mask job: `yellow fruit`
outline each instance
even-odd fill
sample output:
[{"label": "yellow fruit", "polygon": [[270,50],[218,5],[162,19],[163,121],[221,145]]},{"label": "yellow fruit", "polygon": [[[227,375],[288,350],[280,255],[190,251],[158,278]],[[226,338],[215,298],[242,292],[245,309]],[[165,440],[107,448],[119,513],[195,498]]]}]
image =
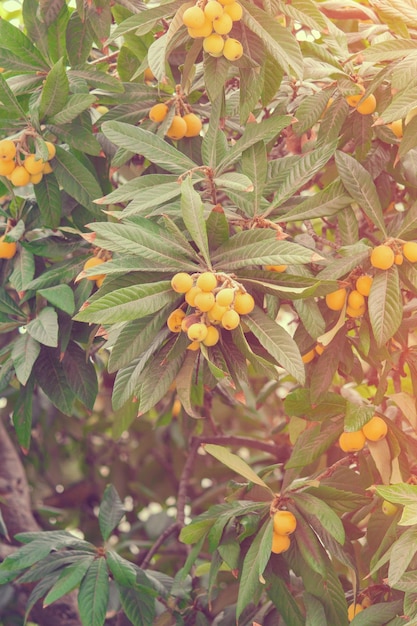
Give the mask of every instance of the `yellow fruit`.
[{"label": "yellow fruit", "polygon": [[238,314],[243,315],[252,312],[255,306],[255,302],[253,297],[248,293],[237,292],[235,296],[234,305],[233,304],[234,309]]},{"label": "yellow fruit", "polygon": [[403,264],[404,258],[402,254],[400,253],[396,253],[394,259],[394,263],[399,266]]},{"label": "yellow fruit", "polygon": [[382,504],[382,512],[387,516],[393,516],[398,511],[398,507],[394,504],[386,500],[384,500]]},{"label": "yellow fruit", "polygon": [[197,28],[188,28],[188,33],[190,37],[195,39],[200,38],[207,37],[212,34],[213,30],[213,25],[211,20],[206,17],[203,25]]},{"label": "yellow fruit", "polygon": [[171,286],[174,291],[178,293],[186,293],[191,289],[193,285],[193,281],[192,277],[188,274],[184,272],[179,272],[172,277],[171,282]]},{"label": "yellow fruit", "polygon": [[30,181],[30,173],[26,170],[24,166],[16,166],[10,175],[10,180],[14,186],[23,186],[27,185]]},{"label": "yellow fruit", "polygon": [[215,303],[211,309],[207,312],[207,319],[213,324],[219,324],[221,321],[223,316],[229,308],[225,306],[220,306],[216,301]]},{"label": "yellow fruit", "polygon": [[206,337],[203,341],[203,344],[208,347],[216,345],[218,343],[220,336],[220,334],[218,330],[215,326],[208,326],[208,332]]},{"label": "yellow fruit", "polygon": [[394,263],[395,255],[393,251],[389,246],[383,244],[374,248],[371,253],[370,261],[372,266],[378,269],[386,270],[390,268]]},{"label": "yellow fruit", "polygon": [[212,21],[222,15],[224,10],[222,5],[216,0],[209,0],[206,5],[204,9],[204,12],[207,18]]},{"label": "yellow fruit", "polygon": [[15,144],[12,140],[6,139],[0,140],[0,160],[10,161],[14,159],[16,155],[16,148]]},{"label": "yellow fruit", "polygon": [[105,275],[100,275],[95,281],[97,288],[100,288],[102,285],[104,281],[105,277]]},{"label": "yellow fruit", "polygon": [[243,47],[241,43],[236,39],[232,38],[228,38],[224,44],[223,51],[223,55],[227,60],[231,61],[235,61],[241,58],[243,54]]},{"label": "yellow fruit", "polygon": [[52,160],[55,157],[56,153],[56,148],[54,144],[48,141],[45,142],[48,152],[48,161]]},{"label": "yellow fruit", "polygon": [[287,535],[292,534],[295,530],[297,525],[297,521],[295,517],[292,512],[284,510],[280,510],[274,513],[273,520],[274,534]]},{"label": "yellow fruit", "polygon": [[172,311],[167,320],[167,325],[170,331],[176,333],[181,332],[182,328],[182,322],[185,317],[185,312],[181,309],[176,309]]},{"label": "yellow fruit", "polygon": [[273,533],[271,552],[275,554],[280,554],[288,550],[290,546],[291,542],[290,537],[284,535],[280,535]]},{"label": "yellow fruit", "polygon": [[309,363],[315,358],[316,354],[315,349],[313,348],[302,356],[302,360],[304,364],[308,364]]},{"label": "yellow fruit", "polygon": [[223,37],[217,33],[213,33],[204,39],[203,44],[203,50],[212,56],[218,56],[222,54],[225,43]]},{"label": "yellow fruit", "polygon": [[340,435],[339,440],[339,445],[341,449],[345,452],[356,452],[362,450],[365,445],[366,441],[365,435],[362,430],[351,432],[344,432]]},{"label": "yellow fruit", "polygon": [[202,293],[202,291],[199,287],[195,286],[193,286],[187,291],[185,296],[185,300],[190,306],[194,307],[195,305],[195,298],[198,294]]},{"label": "yellow fruit", "polygon": [[215,32],[221,35],[226,35],[232,30],[233,24],[232,18],[225,12],[221,16],[213,20],[213,28]]},{"label": "yellow fruit", "polygon": [[[96,256],[88,258],[84,264],[83,269],[85,271],[93,267],[95,267],[104,263],[104,259],[98,257],[94,257]],[[96,275],[86,276],[87,280],[89,280],[94,281],[99,279],[104,274],[94,274]]]},{"label": "yellow fruit", "polygon": [[53,170],[49,162],[45,162],[47,163],[44,163],[43,172],[43,174],[48,174],[52,173]]},{"label": "yellow fruit", "polygon": [[386,125],[391,129],[391,130],[397,138],[402,138],[403,136],[403,123],[401,119],[400,120],[396,120]]},{"label": "yellow fruit", "polygon": [[199,135],[202,128],[202,122],[200,118],[195,114],[193,113],[189,113],[183,116],[183,120],[185,121],[187,128],[185,135],[185,137],[194,137]]},{"label": "yellow fruit", "polygon": [[242,18],[243,12],[242,6],[237,2],[234,2],[230,4],[225,6],[224,11],[231,17],[232,21],[238,21]]},{"label": "yellow fruit", "polygon": [[238,326],[240,322],[240,317],[238,313],[234,310],[228,310],[223,316],[221,320],[221,323],[223,327],[227,330],[232,330],[238,327]]},{"label": "yellow fruit", "polygon": [[363,94],[355,94],[347,97],[346,100],[350,106],[355,108],[360,114],[365,115],[373,113],[376,109],[376,98],[372,93],[359,104],[358,105],[359,101],[363,98]]},{"label": "yellow fruit", "polygon": [[145,69],[144,74],[144,78],[145,82],[151,82],[156,79],[153,73],[149,67]]},{"label": "yellow fruit", "polygon": [[199,275],[196,282],[196,286],[206,292],[210,292],[217,287],[217,279],[216,275],[211,272],[204,272]]},{"label": "yellow fruit", "polygon": [[194,351],[196,351],[200,349],[200,342],[198,341],[193,341],[187,346],[187,350]]},{"label": "yellow fruit", "polygon": [[369,296],[373,280],[372,276],[366,275],[361,275],[356,281],[356,290],[361,294],[366,297]]},{"label": "yellow fruit", "polygon": [[4,241],[5,235],[3,235],[0,239],[0,259],[10,259],[14,257],[16,253],[17,249],[17,245],[16,242],[6,242]]},{"label": "yellow fruit", "polygon": [[193,6],[185,10],[183,17],[183,22],[187,27],[192,28],[196,28],[200,27],[204,24],[205,18],[204,12],[201,8],[197,6]]},{"label": "yellow fruit", "polygon": [[362,308],[365,304],[365,299],[363,295],[358,291],[357,290],[353,290],[349,293],[348,300],[348,305],[349,307],[354,309],[358,309]]},{"label": "yellow fruit", "polygon": [[198,309],[203,312],[208,312],[212,308],[215,303],[215,295],[211,292],[206,292],[202,291],[202,292],[196,295],[194,299],[194,306]]},{"label": "yellow fruit", "polygon": [[375,415],[362,427],[362,431],[367,440],[374,441],[378,441],[385,438],[388,431],[388,427],[385,421],[380,417]]},{"label": "yellow fruit", "polygon": [[9,160],[11,161],[5,160],[0,160],[0,175],[5,176],[6,176],[12,173],[16,166],[16,164],[14,160]]},{"label": "yellow fruit", "polygon": [[221,5],[226,6],[231,4],[236,0],[217,0],[219,1]]},{"label": "yellow fruit", "polygon": [[358,604],[351,604],[348,608],[348,621],[351,622],[357,614],[364,610],[361,604],[357,603]]},{"label": "yellow fruit", "polygon": [[325,296],[325,301],[328,308],[334,311],[338,311],[342,310],[345,303],[346,302],[347,292],[345,288],[342,288],[330,293]]},{"label": "yellow fruit", "polygon": [[208,327],[203,323],[194,323],[188,328],[187,335],[190,341],[196,341],[201,342],[205,340],[208,334]]},{"label": "yellow fruit", "polygon": [[102,116],[109,112],[109,108],[103,105],[98,105],[96,108],[96,112],[100,114],[100,116]]},{"label": "yellow fruit", "polygon": [[31,154],[25,158],[23,165],[27,171],[31,174],[35,175],[43,172],[43,168],[45,163],[41,158],[37,159],[35,154]]},{"label": "yellow fruit", "polygon": [[270,271],[281,273],[285,272],[288,266],[283,264],[284,265],[269,265],[265,266],[265,270]]},{"label": "yellow fruit", "polygon": [[365,312],[366,310],[366,306],[364,303],[364,305],[358,308],[354,308],[350,306],[347,306],[346,310],[346,314],[350,317],[354,318],[362,316]]},{"label": "yellow fruit", "polygon": [[174,140],[182,139],[186,135],[187,127],[186,123],[182,117],[178,115],[174,115],[170,126],[166,133],[166,136]]},{"label": "yellow fruit", "polygon": [[406,258],[408,260],[413,263],[417,261],[417,242],[413,242],[409,241],[411,242],[406,242],[403,246],[402,250],[403,254]]},{"label": "yellow fruit", "polygon": [[41,172],[37,174],[31,174],[30,177],[30,183],[36,185],[34,184],[38,184],[43,178],[43,172]]},{"label": "yellow fruit", "polygon": [[325,346],[323,344],[319,343],[317,343],[314,349],[316,353],[320,356],[324,352],[325,348]]},{"label": "yellow fruit", "polygon": [[196,323],[200,323],[201,319],[200,315],[192,314],[183,318],[181,325],[181,329],[183,332],[187,332],[191,325]]},{"label": "yellow fruit", "polygon": [[154,105],[153,105],[149,112],[149,117],[151,121],[159,123],[163,121],[166,117],[168,112],[168,106],[164,103],[158,103]]},{"label": "yellow fruit", "polygon": [[216,302],[219,306],[224,307],[231,305],[234,299],[235,294],[235,290],[231,288],[223,288],[217,293],[216,298]]}]

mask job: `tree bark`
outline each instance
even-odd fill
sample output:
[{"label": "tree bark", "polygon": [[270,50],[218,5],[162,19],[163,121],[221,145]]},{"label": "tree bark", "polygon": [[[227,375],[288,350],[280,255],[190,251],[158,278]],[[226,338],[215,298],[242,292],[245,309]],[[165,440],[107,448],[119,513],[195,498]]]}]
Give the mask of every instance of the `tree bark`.
[{"label": "tree bark", "polygon": [[[5,558],[12,549],[11,544],[15,546],[20,545],[14,538],[16,534],[24,532],[37,532],[41,530],[32,512],[30,491],[23,465],[17,452],[2,421],[0,419],[0,510],[9,534],[10,544],[0,545],[0,559]],[[75,593],[71,593],[44,610],[41,603],[37,603],[31,611],[32,619],[42,626],[81,626],[77,604],[77,597]],[[18,608],[24,613],[26,601],[31,590],[27,585],[14,585],[22,606]]]}]

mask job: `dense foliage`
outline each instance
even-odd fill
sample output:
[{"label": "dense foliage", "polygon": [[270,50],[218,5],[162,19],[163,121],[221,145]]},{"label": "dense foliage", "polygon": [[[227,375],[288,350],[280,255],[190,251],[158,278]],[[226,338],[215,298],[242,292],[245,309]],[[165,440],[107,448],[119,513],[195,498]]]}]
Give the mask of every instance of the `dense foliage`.
[{"label": "dense foliage", "polygon": [[[417,406],[417,180],[415,170],[417,155],[417,6],[405,0],[370,0],[366,3],[305,0],[216,0],[143,2],[139,0],[24,0],[20,8],[0,7],[0,333],[0,383],[4,421],[20,449],[39,529],[19,527],[13,522],[0,468],[0,547],[0,625],[21,625],[40,600],[46,608],[77,589],[80,624],[274,626],[417,625]],[[24,607],[19,589],[30,589]],[[43,625],[42,609],[33,619]]]}]

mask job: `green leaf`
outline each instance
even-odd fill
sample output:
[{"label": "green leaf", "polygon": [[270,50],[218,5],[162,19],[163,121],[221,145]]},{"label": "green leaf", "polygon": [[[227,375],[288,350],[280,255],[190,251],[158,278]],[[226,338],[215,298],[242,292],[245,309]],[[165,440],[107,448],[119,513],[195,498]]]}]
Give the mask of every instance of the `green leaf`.
[{"label": "green leaf", "polygon": [[[5,19],[0,19],[0,37],[1,47],[8,50],[18,58],[25,62],[26,66],[31,70],[44,72],[50,70],[45,60],[22,30]],[[2,100],[2,95],[0,92],[0,100]],[[5,82],[2,77],[0,82]]]},{"label": "green leaf", "polygon": [[243,13],[242,22],[261,39],[263,44],[270,55],[287,74],[296,76],[302,80],[304,72],[304,65],[303,61],[297,40],[293,37],[289,30],[284,28],[274,20],[266,13],[247,1],[242,1],[242,5],[245,9]]},{"label": "green leaf", "polygon": [[22,385],[26,385],[32,371],[32,369],[40,351],[40,345],[38,341],[32,337],[28,332],[15,339],[13,346],[11,355],[17,378]]},{"label": "green leaf", "polygon": [[65,372],[59,358],[59,354],[56,349],[48,348],[43,346],[34,368],[36,378],[41,388],[56,407],[66,415],[72,415],[72,406],[75,399],[75,395],[69,386],[66,377]]},{"label": "green leaf", "polygon": [[122,502],[117,491],[112,484],[106,486],[101,503],[100,504],[98,519],[101,534],[104,541],[108,540],[112,532],[124,516],[125,512]]},{"label": "green leaf", "polygon": [[396,266],[386,271],[378,271],[374,277],[370,294],[368,300],[368,307],[371,324],[375,339],[379,347],[383,346],[395,333],[401,325],[403,314],[403,309],[398,270]]},{"label": "green leaf", "polygon": [[335,156],[335,160],[338,171],[343,183],[347,190],[371,221],[380,231],[383,236],[386,236],[386,229],[381,205],[376,187],[369,172],[355,159],[351,156],[343,152],[338,151]]},{"label": "green leaf", "polygon": [[105,558],[96,558],[87,571],[81,583],[78,595],[78,605],[81,619],[83,626],[103,626],[105,619],[109,595],[109,583],[108,572]]},{"label": "green leaf", "polygon": [[62,570],[56,583],[52,587],[42,603],[45,608],[76,588],[78,587],[94,560],[94,556],[92,555],[79,560],[72,565],[67,567]]},{"label": "green leaf", "polygon": [[374,604],[358,614],[351,622],[353,626],[381,626],[381,624],[388,624],[391,619],[400,614],[402,614],[402,610],[403,600],[396,600],[398,601],[384,602]]},{"label": "green leaf", "polygon": [[81,18],[78,12],[74,11],[71,16],[66,31],[66,46],[69,60],[72,67],[82,66],[87,60],[90,54],[93,41],[93,37],[87,20]]},{"label": "green leaf", "polygon": [[327,420],[322,423],[316,424],[309,429],[300,434],[292,451],[291,456],[284,468],[288,469],[300,467],[305,467],[320,457],[338,438],[342,429],[339,424],[330,422]]},{"label": "green leaf", "polygon": [[398,523],[401,526],[415,525],[417,522],[417,504],[411,505],[405,505],[400,519]]},{"label": "green leaf", "polygon": [[172,290],[170,280],[144,285],[135,285],[114,290],[91,303],[74,317],[75,320],[93,322],[101,324],[114,323],[138,319],[155,313],[167,304],[172,303],[178,298],[178,294]]},{"label": "green leaf", "polygon": [[407,505],[417,505],[417,486],[403,483],[393,485],[385,486],[380,485],[376,486],[376,491],[380,497],[396,504]]},{"label": "green leaf", "polygon": [[[167,358],[172,348],[172,342],[168,342],[160,351],[153,356],[146,368],[142,371],[139,383],[139,398],[138,417],[144,414],[156,405],[167,392],[179,371],[183,362],[184,357],[184,353],[180,353],[178,356]],[[155,386],[155,381],[159,382]]]},{"label": "green leaf", "polygon": [[39,116],[40,120],[51,117],[63,109],[66,103],[69,92],[69,83],[65,68],[63,59],[60,59],[53,67],[48,74],[42,88],[39,106]]},{"label": "green leaf", "polygon": [[[305,621],[305,617],[301,612],[300,608],[284,579],[280,576],[271,571],[271,560],[266,571],[266,575],[265,577],[268,582],[266,590],[269,598],[285,621],[286,624],[291,624],[291,626],[306,626]],[[326,622],[322,622],[320,626],[324,626]]]},{"label": "green leaf", "polygon": [[417,529],[413,528],[409,528],[403,533],[393,545],[393,555],[389,562],[388,575],[388,583],[392,588],[398,583],[409,566],[417,550]]},{"label": "green leaf", "polygon": [[13,262],[13,270],[9,278],[10,283],[18,293],[25,291],[27,286],[34,276],[35,270],[35,265],[34,256],[25,248],[21,247]]},{"label": "green leaf", "polygon": [[253,182],[254,191],[250,193],[247,203],[249,210],[245,210],[248,215],[253,216],[260,213],[260,209],[262,193],[267,176],[267,159],[266,146],[262,140],[249,148],[242,153],[242,172]]},{"label": "green leaf", "polygon": [[261,586],[261,578],[271,554],[272,536],[272,522],[270,517],[264,523],[262,527],[257,533],[244,559],[241,571],[238,598],[236,608],[236,619],[238,619],[246,606],[252,602],[258,591]]},{"label": "green leaf", "polygon": [[[26,118],[26,115],[12,91],[9,87],[5,79],[0,75],[0,102],[2,103],[3,107],[7,108],[8,115],[13,119]],[[5,20],[0,20],[1,25]],[[1,27],[0,30],[1,33]]]},{"label": "green leaf", "polygon": [[69,152],[58,146],[56,147],[57,152],[54,161],[54,173],[59,183],[66,192],[89,211],[97,216],[102,214],[93,201],[102,196],[102,191],[96,179],[86,167],[73,155]]},{"label": "green leaf", "polygon": [[103,123],[101,129],[105,136],[116,145],[131,151],[135,154],[140,154],[165,170],[174,174],[180,175],[189,170],[197,167],[197,164],[169,144],[163,139],[153,133],[142,128],[133,126],[125,123],[112,121]]},{"label": "green leaf", "polygon": [[304,604],[306,608],[306,619],[305,626],[322,626],[327,623],[324,607],[320,601],[312,595],[308,593],[304,593],[303,598]]},{"label": "green leaf", "polygon": [[61,361],[63,370],[68,384],[70,388],[76,396],[88,409],[92,410],[95,402],[98,391],[98,384],[96,371],[92,362],[86,358],[86,354],[84,350],[74,342],[70,341],[67,346]]},{"label": "green leaf", "polygon": [[143,589],[140,590],[128,589],[118,584],[121,604],[124,611],[133,626],[147,626],[150,624],[154,623],[155,615],[155,601],[152,595],[144,593]]},{"label": "green leaf", "polygon": [[181,214],[185,225],[192,238],[197,245],[209,269],[211,269],[211,265],[210,258],[206,225],[204,218],[204,207],[199,193],[194,190],[191,179],[189,176],[181,183]]},{"label": "green leaf", "polygon": [[296,343],[285,329],[265,314],[258,306],[251,313],[244,316],[244,321],[268,353],[285,369],[298,381],[303,384],[305,377],[304,365]]},{"label": "green leaf", "polygon": [[74,291],[67,285],[58,285],[38,290],[37,293],[44,298],[55,307],[63,311],[69,315],[73,315],[75,310]]},{"label": "green leaf", "polygon": [[56,311],[51,307],[46,307],[40,311],[36,318],[29,322],[26,327],[27,332],[40,343],[46,346],[55,347],[58,345],[58,319]]},{"label": "green leaf", "polygon": [[172,183],[176,183],[178,188],[178,194],[180,194],[180,187],[178,184],[178,177],[173,175],[163,174],[149,174],[138,177],[132,179],[117,188],[107,195],[95,201],[98,204],[113,204],[121,202],[125,202],[137,198],[138,194],[143,192],[150,188],[163,188],[165,184]]},{"label": "green leaf", "polygon": [[417,86],[409,86],[406,90],[399,93],[394,96],[391,102],[384,110],[379,118],[381,122],[385,124],[405,117],[410,110],[414,108],[417,96]]},{"label": "green leaf", "polygon": [[360,430],[373,416],[375,412],[375,407],[371,406],[361,405],[355,404],[347,400],[346,403],[346,412],[344,424],[344,430],[347,432],[352,432]]},{"label": "green leaf", "polygon": [[315,516],[326,530],[339,544],[343,545],[345,542],[345,532],[343,524],[338,516],[333,510],[333,509],[320,499],[313,496],[307,493],[294,493],[290,495],[293,499],[296,506],[300,508],[302,513]]},{"label": "green leaf", "polygon": [[96,96],[83,94],[75,94],[70,96],[56,112],[50,115],[50,122],[57,125],[70,123],[84,111],[90,108],[93,103],[97,100]]},{"label": "green leaf", "polygon": [[16,315],[22,317],[24,317],[23,313],[18,307],[15,302],[4,288],[0,287],[0,313],[4,313],[10,315]]},{"label": "green leaf", "polygon": [[33,402],[34,394],[34,384],[35,380],[33,375],[29,377],[26,385],[20,388],[19,393],[14,406],[13,416],[12,417],[19,445],[24,450],[29,450],[30,443],[31,439],[32,429]]},{"label": "green leaf", "polygon": [[218,445],[212,444],[203,444],[204,450],[213,456],[218,460],[238,474],[257,485],[261,486],[271,492],[271,490],[267,484],[257,475],[245,461],[235,454],[230,452],[228,449]]},{"label": "green leaf", "polygon": [[55,176],[52,174],[44,176],[40,182],[34,186],[35,197],[40,210],[42,223],[45,227],[54,229],[58,227],[60,223],[62,208],[62,204],[61,195],[58,183]]},{"label": "green leaf", "polygon": [[192,392],[194,384],[195,374],[195,365],[198,357],[198,353],[194,351],[188,351],[182,364],[181,368],[176,377],[176,390],[181,404],[188,415],[197,418],[202,417],[199,413],[195,411],[192,402]]}]

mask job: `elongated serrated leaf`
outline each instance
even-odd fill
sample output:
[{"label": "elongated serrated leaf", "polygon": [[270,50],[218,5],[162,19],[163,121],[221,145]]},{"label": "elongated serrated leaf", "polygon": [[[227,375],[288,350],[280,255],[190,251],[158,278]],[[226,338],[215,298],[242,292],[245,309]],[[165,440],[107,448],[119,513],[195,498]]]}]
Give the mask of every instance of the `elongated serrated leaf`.
[{"label": "elongated serrated leaf", "polygon": [[413,528],[409,528],[398,538],[393,547],[393,558],[390,559],[388,571],[388,583],[394,587],[404,574],[411,562],[417,549],[417,529]]},{"label": "elongated serrated leaf", "polygon": [[376,491],[380,497],[396,504],[407,505],[417,505],[417,486],[404,483],[386,486],[378,485],[376,487]]},{"label": "elongated serrated leaf", "polygon": [[40,386],[47,396],[56,407],[66,415],[71,415],[73,402],[75,399],[75,395],[69,386],[65,376],[65,372],[59,360],[59,354],[57,350],[52,348],[42,347],[34,368],[36,378]]},{"label": "elongated serrated leaf", "polygon": [[29,333],[25,333],[14,341],[11,355],[17,378],[22,385],[26,385],[32,371],[32,369],[40,351],[40,345],[38,341],[32,337]]},{"label": "elongated serrated leaf", "polygon": [[340,434],[341,429],[338,424],[330,423],[326,419],[322,424],[318,424],[303,432],[298,438],[289,460],[286,464],[286,469],[306,466],[321,456],[321,454],[335,442]]},{"label": "elongated serrated leaf", "polygon": [[269,491],[271,491],[267,484],[256,474],[246,462],[237,455],[230,452],[227,448],[214,444],[204,444],[204,449],[218,460],[241,476],[254,483],[265,488]]},{"label": "elongated serrated leaf", "polygon": [[125,513],[123,504],[114,486],[110,484],[105,489],[102,500],[100,504],[98,519],[101,533],[103,540],[107,541],[111,533],[121,520]]},{"label": "elongated serrated leaf", "polygon": [[395,333],[398,329],[401,323],[403,314],[402,300],[398,272],[397,267],[396,266],[386,271],[381,271],[376,274],[373,281],[371,292],[368,299],[368,305],[369,315],[373,332],[378,346],[384,345]]},{"label": "elongated serrated leaf", "polygon": [[75,316],[75,320],[94,322],[102,324],[133,320],[155,313],[165,305],[175,301],[178,296],[172,289],[169,281],[162,281],[162,282],[145,285],[138,285],[117,289],[107,294],[91,303],[84,309]]},{"label": "elongated serrated leaf", "polygon": [[74,291],[67,285],[56,285],[56,286],[38,290],[38,294],[42,296],[55,307],[65,312],[69,315],[73,315],[75,310]]},{"label": "elongated serrated leaf", "polygon": [[266,572],[268,583],[266,591],[271,601],[278,610],[280,616],[282,616],[287,624],[291,624],[293,626],[306,626],[305,617],[302,613],[298,604],[283,578],[275,574],[275,572],[271,571],[271,565],[269,564]]},{"label": "elongated serrated leaf", "polygon": [[[142,371],[140,380],[138,416],[142,415],[154,407],[161,399],[169,389],[180,369],[184,359],[184,353],[180,353],[178,356],[167,358],[172,347],[172,343],[168,342],[161,350],[152,357],[146,368]],[[158,385],[155,386],[155,380],[158,380]]]},{"label": "elongated serrated leaf", "polygon": [[31,374],[25,386],[21,387],[20,391],[16,400],[12,417],[19,445],[20,445],[23,450],[28,450],[30,445],[32,430],[33,402],[35,377]]},{"label": "elongated serrated leaf", "polygon": [[151,132],[122,122],[104,122],[101,128],[106,137],[116,145],[141,155],[158,165],[167,171],[179,175],[183,174],[187,170],[195,168],[197,164],[169,144],[163,139]]},{"label": "elongated serrated leaf", "polygon": [[197,245],[208,267],[211,268],[211,264],[208,245],[208,241],[206,225],[204,218],[204,207],[200,196],[198,192],[194,190],[190,177],[188,177],[181,183],[181,212],[184,223],[194,241]]},{"label": "elongated serrated leaf", "polygon": [[23,313],[16,304],[15,302],[4,288],[0,287],[0,312],[10,315],[15,315],[23,317]]},{"label": "elongated serrated leaf", "polygon": [[345,541],[345,531],[339,516],[333,510],[333,509],[320,499],[306,493],[293,494],[295,504],[301,508],[301,510],[315,516],[326,530],[339,544],[343,545]]},{"label": "elongated serrated leaf", "polygon": [[373,406],[360,405],[347,401],[346,404],[346,412],[344,424],[344,428],[346,432],[352,432],[360,430],[373,416],[375,412],[375,407]]},{"label": "elongated serrated leaf", "polygon": [[0,19],[0,38],[1,46],[13,53],[24,61],[32,70],[44,72],[49,69],[45,60],[26,35],[16,26],[6,19]]},{"label": "elongated serrated leaf", "polygon": [[155,600],[152,595],[144,593],[143,589],[139,590],[129,589],[118,585],[121,603],[124,611],[133,626],[146,626],[149,624],[154,623],[155,615]]},{"label": "elongated serrated leaf", "polygon": [[64,108],[69,92],[69,83],[64,64],[63,59],[60,59],[49,72],[44,83],[41,94],[39,106],[39,118],[42,120],[52,116]]},{"label": "elongated serrated leaf", "polygon": [[[120,186],[109,194],[101,198],[96,200],[96,204],[111,204],[133,200],[140,193],[148,188],[156,187],[157,188],[164,184],[177,182],[177,176],[162,174],[148,174],[133,179]],[[179,194],[180,192],[180,187],[178,184]]]},{"label": "elongated serrated leaf", "polygon": [[405,117],[410,110],[414,108],[417,96],[417,86],[413,86],[394,96],[391,103],[385,108],[380,118],[381,122],[388,123]]},{"label": "elongated serrated leaf", "polygon": [[43,606],[46,607],[59,599],[77,587],[78,587],[94,560],[94,556],[92,555],[79,560],[72,565],[63,569],[56,583],[52,587],[44,599]]},{"label": "elongated serrated leaf", "polygon": [[181,368],[176,377],[176,389],[179,399],[187,414],[195,418],[199,418],[202,416],[194,409],[191,398],[195,375],[195,366],[198,354],[193,351],[189,351],[182,364]]},{"label": "elongated serrated leaf", "polygon": [[312,595],[304,592],[303,597],[303,601],[306,608],[306,619],[305,626],[321,626],[327,622],[324,607],[320,601]]},{"label": "elongated serrated leaf", "polygon": [[22,247],[19,251],[18,255],[14,258],[13,265],[13,270],[9,277],[10,283],[18,293],[25,290],[27,285],[33,279],[35,271],[35,264],[34,257],[31,252]]},{"label": "elongated serrated leaf", "polygon": [[7,107],[8,114],[12,119],[25,118],[26,116],[24,111],[20,105],[17,99],[8,85],[7,81],[0,75],[0,101],[4,107]]},{"label": "elongated serrated leaf", "polygon": [[97,99],[95,95],[75,94],[70,96],[66,102],[53,114],[51,114],[52,118],[50,122],[57,125],[64,124],[71,122],[84,111],[89,108]]},{"label": "elongated serrated leaf", "polygon": [[108,572],[105,558],[97,558],[92,563],[86,573],[81,583],[78,595],[78,605],[81,619],[83,626],[103,626],[105,619],[109,595],[109,583]]},{"label": "elongated serrated leaf", "polygon": [[56,151],[56,156],[54,160],[54,173],[59,183],[66,192],[88,210],[96,215],[101,215],[100,211],[93,201],[97,198],[102,196],[102,191],[96,179],[86,167],[71,153],[57,146]]},{"label": "elongated serrated leaf", "polygon": [[168,201],[173,200],[180,196],[181,191],[178,182],[170,182],[172,183],[161,184],[155,187],[144,189],[135,199],[131,201],[123,211],[114,213],[115,217],[121,219],[132,216],[138,215],[142,215],[146,216],[150,214],[152,209],[159,206],[167,203]]},{"label": "elongated serrated leaf", "polygon": [[378,42],[363,50],[363,58],[368,61],[375,62],[379,62],[385,60],[391,61],[397,58],[402,58],[409,53],[413,53],[417,52],[417,42],[410,39],[402,39],[401,38]]},{"label": "elongated serrated leaf", "polygon": [[69,60],[72,67],[80,66],[86,62],[91,51],[91,47],[93,42],[93,37],[90,30],[88,21],[81,19],[80,14],[76,11],[74,11],[71,16],[66,31],[66,46]]},{"label": "elongated serrated leaf", "polygon": [[262,194],[267,175],[267,157],[265,144],[262,141],[255,144],[243,152],[242,157],[242,171],[249,178],[253,185],[254,191],[250,193],[247,205],[250,210],[245,212],[252,216],[260,213],[260,207]]},{"label": "elongated serrated leaf", "polygon": [[338,170],[343,183],[347,190],[356,201],[364,212],[380,231],[384,235],[386,235],[386,229],[381,206],[377,190],[369,172],[355,159],[352,156],[340,151],[336,153],[335,159]]},{"label": "elongated serrated leaf", "polygon": [[62,201],[59,186],[55,176],[53,175],[46,175],[34,188],[35,196],[40,210],[42,223],[45,227],[54,229],[58,227],[61,219]]},{"label": "elongated serrated leaf", "polygon": [[58,320],[56,312],[52,307],[46,307],[40,311],[36,318],[29,322],[26,327],[28,333],[36,340],[43,345],[51,347],[56,347],[58,344]]},{"label": "elongated serrated leaf", "polygon": [[296,343],[285,329],[266,315],[259,307],[257,307],[248,315],[244,316],[245,322],[267,352],[285,369],[297,380],[303,385],[305,378],[304,366]]},{"label": "elongated serrated leaf", "polygon": [[66,349],[63,357],[61,361],[68,385],[78,398],[87,408],[92,409],[97,396],[98,388],[97,375],[93,364],[90,360],[86,360],[85,351],[73,341],[70,341]]},{"label": "elongated serrated leaf", "polygon": [[122,22],[113,32],[109,42],[113,41],[114,39],[132,31],[136,31],[141,27],[147,24],[151,26],[160,19],[173,14],[176,8],[183,3],[176,0],[170,0],[159,4],[161,5],[145,11],[141,11],[138,15],[133,15]]}]

